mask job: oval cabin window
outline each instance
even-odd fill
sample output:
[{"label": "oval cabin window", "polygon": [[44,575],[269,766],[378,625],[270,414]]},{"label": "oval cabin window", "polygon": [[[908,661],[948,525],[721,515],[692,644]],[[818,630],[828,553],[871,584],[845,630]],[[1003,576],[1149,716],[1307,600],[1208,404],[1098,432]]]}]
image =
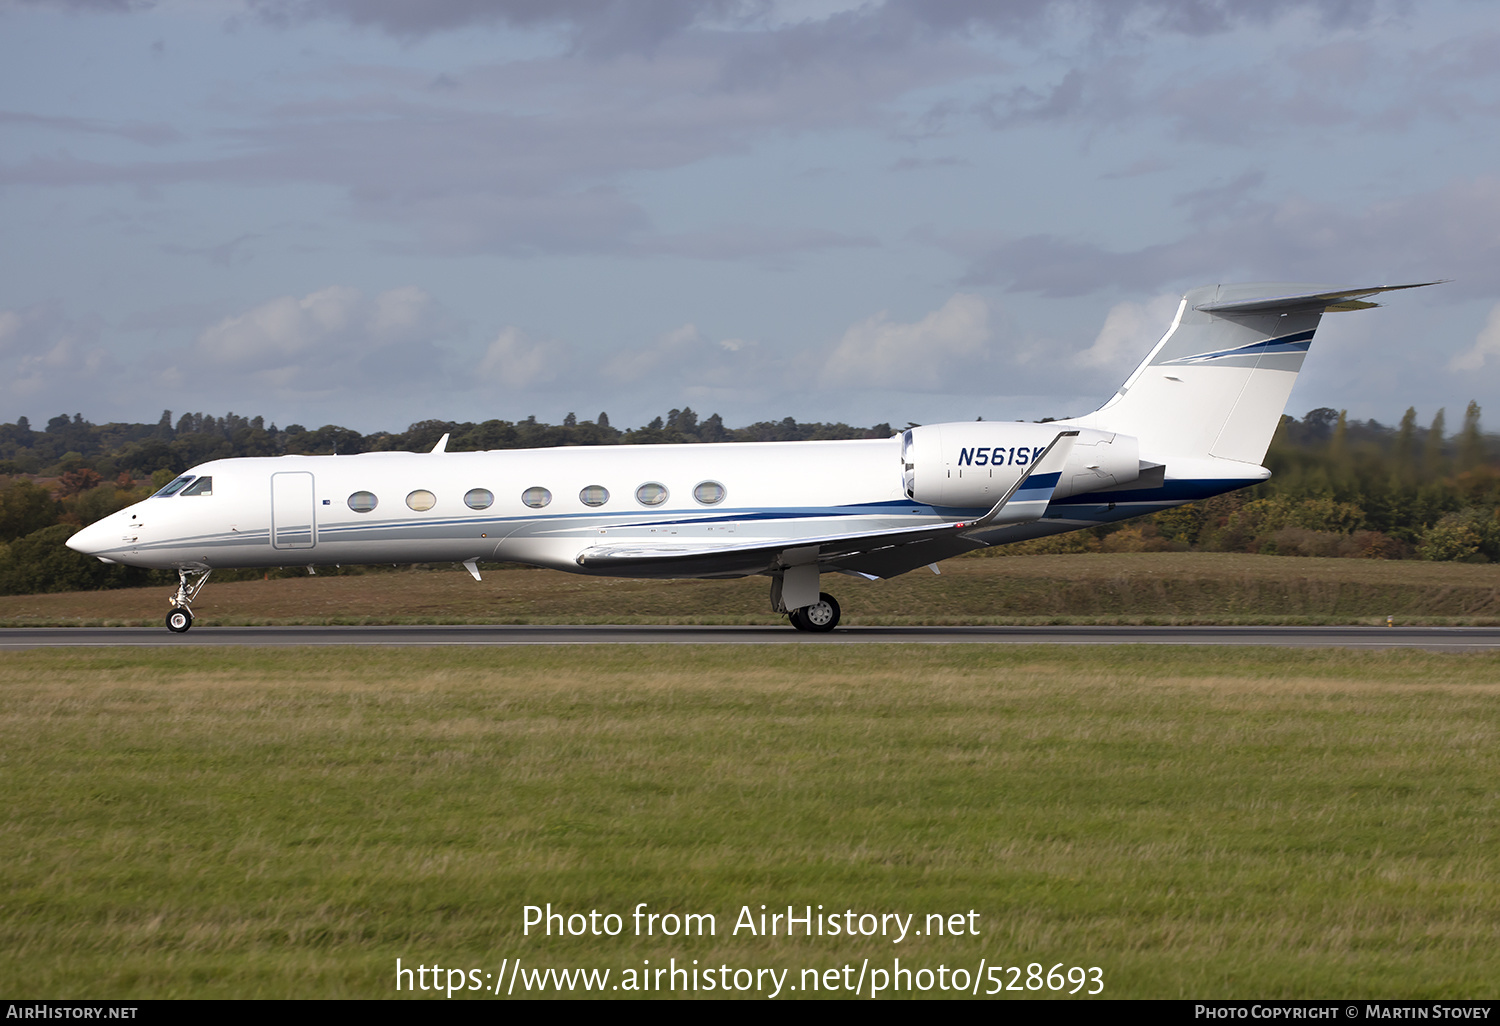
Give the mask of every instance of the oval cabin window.
[{"label": "oval cabin window", "polygon": [[525,490],[522,494],[522,500],[525,505],[531,508],[543,508],[551,502],[552,496],[548,489],[538,486],[534,486]]},{"label": "oval cabin window", "polygon": [[656,506],[665,502],[669,494],[667,488],[659,483],[652,482],[641,485],[636,492],[637,501],[646,506]]},{"label": "oval cabin window", "polygon": [[722,502],[726,494],[724,486],[716,481],[705,481],[696,486],[693,493],[695,500],[704,505],[714,505]]},{"label": "oval cabin window", "polygon": [[609,500],[609,492],[603,485],[590,485],[582,489],[579,494],[580,501],[587,506],[596,507],[604,505]]},{"label": "oval cabin window", "polygon": [[492,505],[494,498],[493,494],[490,490],[482,488],[475,488],[466,493],[464,499],[465,503],[469,508],[477,510],[485,509]]},{"label": "oval cabin window", "polygon": [[435,494],[422,488],[411,492],[406,499],[406,503],[413,511],[426,511],[432,509],[436,503]]},{"label": "oval cabin window", "polygon": [[348,498],[348,505],[351,510],[357,513],[367,513],[373,511],[378,503],[377,497],[371,492],[362,490],[354,493]]}]

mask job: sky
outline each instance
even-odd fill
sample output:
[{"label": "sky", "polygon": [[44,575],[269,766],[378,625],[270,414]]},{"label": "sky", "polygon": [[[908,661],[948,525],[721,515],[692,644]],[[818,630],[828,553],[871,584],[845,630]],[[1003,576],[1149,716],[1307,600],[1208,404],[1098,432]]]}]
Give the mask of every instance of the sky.
[{"label": "sky", "polygon": [[1442,406],[1452,420],[1471,399],[1500,417],[1500,16],[1483,0],[402,0],[0,0],[0,422],[81,412],[89,421],[157,421],[163,408],[392,431],[419,420],[609,418],[626,428],[685,405],[734,426],[783,417],[864,424],[1078,416],[1099,406],[1160,337],[1185,289],[1213,282],[1311,282],[1353,287],[1448,279],[1448,284],[1389,296],[1383,309],[1326,316],[1287,412],[1328,406],[1391,424],[1411,405],[1424,423]]}]

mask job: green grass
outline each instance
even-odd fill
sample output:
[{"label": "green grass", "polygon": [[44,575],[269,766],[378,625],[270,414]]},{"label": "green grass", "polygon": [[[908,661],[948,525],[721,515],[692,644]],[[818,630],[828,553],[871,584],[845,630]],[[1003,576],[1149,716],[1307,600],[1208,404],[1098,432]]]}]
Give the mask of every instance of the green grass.
[{"label": "green grass", "polygon": [[[1404,561],[1299,558],[1220,553],[1131,553],[954,559],[943,563],[941,577],[922,570],[878,583],[825,574],[822,586],[840,600],[847,625],[1100,623],[1141,624],[1384,624],[1390,615],[1400,624],[1500,625],[1500,566]],[[784,621],[769,611],[767,578],[732,581],[639,581],[589,577],[535,569],[486,566],[482,583],[457,569],[225,582],[211,580],[194,607],[200,625],[309,623],[768,624]],[[0,626],[161,625],[171,588],[0,597]]]},{"label": "green grass", "polygon": [[[747,968],[870,965],[1078,964],[1103,968],[1107,996],[1496,997],[1500,975],[1500,657],[1256,649],[621,646],[580,649],[28,651],[0,660],[0,949],[0,991],[15,997],[393,996],[395,962],[495,970],[507,956],[541,966],[625,969],[675,958]],[[910,913],[980,911],[982,937],[888,940],[728,936],[742,904]],[[626,913],[642,900],[656,911],[715,912],[720,935],[703,939],[522,937],[524,904]]]}]

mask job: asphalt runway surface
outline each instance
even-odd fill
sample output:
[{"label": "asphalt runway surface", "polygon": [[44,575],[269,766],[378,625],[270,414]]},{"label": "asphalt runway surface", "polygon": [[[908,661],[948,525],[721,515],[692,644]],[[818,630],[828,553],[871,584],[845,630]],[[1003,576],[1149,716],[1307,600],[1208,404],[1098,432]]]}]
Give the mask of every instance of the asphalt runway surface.
[{"label": "asphalt runway surface", "polygon": [[1500,627],[1240,627],[1094,626],[846,627],[827,634],[804,633],[784,626],[458,626],[360,626],[196,627],[184,634],[174,634],[161,627],[0,628],[0,648],[231,646],[281,647],[309,645],[398,646],[470,646],[660,644],[1053,644],[1078,645],[1161,644],[1369,648],[1419,648],[1433,650],[1500,650]]}]

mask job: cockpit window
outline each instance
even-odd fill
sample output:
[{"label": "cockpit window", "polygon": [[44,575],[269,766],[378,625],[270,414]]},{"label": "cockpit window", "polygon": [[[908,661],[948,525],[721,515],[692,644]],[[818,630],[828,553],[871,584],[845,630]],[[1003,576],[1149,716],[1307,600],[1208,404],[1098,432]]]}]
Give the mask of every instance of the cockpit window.
[{"label": "cockpit window", "polygon": [[194,480],[194,475],[189,474],[180,476],[169,483],[157,492],[154,497],[167,497],[175,495],[191,482]]},{"label": "cockpit window", "polygon": [[198,478],[189,486],[181,491],[180,495],[187,496],[212,495],[212,476],[203,476]]}]

